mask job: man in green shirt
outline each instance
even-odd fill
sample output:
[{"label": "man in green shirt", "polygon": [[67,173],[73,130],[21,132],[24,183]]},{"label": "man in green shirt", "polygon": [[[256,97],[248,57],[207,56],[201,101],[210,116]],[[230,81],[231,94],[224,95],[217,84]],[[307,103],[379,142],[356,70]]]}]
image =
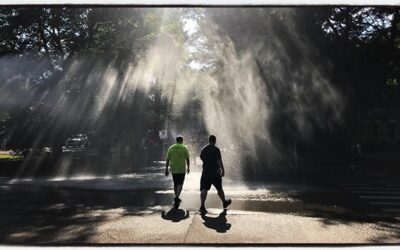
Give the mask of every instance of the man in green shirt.
[{"label": "man in green shirt", "polygon": [[[177,207],[181,201],[179,197],[182,190],[184,180],[185,176],[185,173],[189,174],[190,170],[190,163],[189,154],[187,146],[183,144],[183,137],[179,136],[175,139],[177,143],[170,146],[167,152],[166,161],[166,166],[165,175],[168,176],[169,172],[168,168],[169,166],[173,177],[174,187],[175,199],[174,197],[175,206]],[[187,163],[187,169],[185,168]]]}]

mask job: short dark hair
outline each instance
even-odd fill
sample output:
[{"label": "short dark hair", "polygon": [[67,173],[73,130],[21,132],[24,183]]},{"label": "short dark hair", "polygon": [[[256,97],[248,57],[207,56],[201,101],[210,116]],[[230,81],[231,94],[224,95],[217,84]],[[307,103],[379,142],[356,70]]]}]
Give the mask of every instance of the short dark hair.
[{"label": "short dark hair", "polygon": [[210,135],[209,138],[209,142],[216,142],[216,136],[214,135]]},{"label": "short dark hair", "polygon": [[177,136],[176,139],[177,144],[178,143],[182,143],[183,141],[183,137],[181,136]]}]

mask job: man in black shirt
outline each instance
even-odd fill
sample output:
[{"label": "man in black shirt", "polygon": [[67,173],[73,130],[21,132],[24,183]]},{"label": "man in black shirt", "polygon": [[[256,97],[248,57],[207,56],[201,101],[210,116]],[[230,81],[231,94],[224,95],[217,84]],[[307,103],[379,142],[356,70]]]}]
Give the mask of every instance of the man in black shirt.
[{"label": "man in black shirt", "polygon": [[223,203],[224,210],[232,203],[231,199],[226,200],[224,192],[222,186],[222,178],[225,174],[224,166],[223,165],[221,155],[219,148],[215,146],[216,142],[216,138],[214,135],[210,135],[209,140],[209,144],[203,148],[201,152],[200,157],[203,162],[203,169],[201,179],[200,187],[201,195],[200,193],[201,202],[200,213],[207,213],[207,210],[205,208],[205,202],[207,195],[208,191],[211,187],[212,184],[218,190],[218,195]]}]

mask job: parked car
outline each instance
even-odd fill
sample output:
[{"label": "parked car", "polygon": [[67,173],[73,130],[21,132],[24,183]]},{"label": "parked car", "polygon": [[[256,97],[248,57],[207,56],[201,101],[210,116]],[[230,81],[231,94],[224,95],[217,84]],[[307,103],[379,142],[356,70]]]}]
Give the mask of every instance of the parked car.
[{"label": "parked car", "polygon": [[89,145],[89,141],[87,135],[83,134],[76,134],[67,139],[65,143],[65,147],[69,148],[72,147],[76,147],[74,148],[81,147],[88,147]]}]

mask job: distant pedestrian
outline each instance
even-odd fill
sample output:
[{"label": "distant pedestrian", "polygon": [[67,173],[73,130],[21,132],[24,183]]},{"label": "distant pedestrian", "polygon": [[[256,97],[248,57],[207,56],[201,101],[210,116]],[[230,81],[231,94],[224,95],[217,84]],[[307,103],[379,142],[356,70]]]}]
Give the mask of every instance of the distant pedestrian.
[{"label": "distant pedestrian", "polygon": [[[190,163],[189,154],[187,146],[183,144],[183,137],[179,136],[176,139],[176,144],[171,145],[167,151],[166,160],[166,166],[165,175],[168,176],[169,174],[169,166],[171,171],[173,179],[174,185],[174,194],[175,192],[174,204],[175,208],[178,208],[181,201],[180,196],[182,190],[185,177],[185,173],[189,174],[190,170]],[[187,164],[187,169],[186,167]]]},{"label": "distant pedestrian", "polygon": [[207,195],[208,191],[211,187],[211,185],[214,185],[223,204],[223,208],[225,209],[232,203],[231,199],[225,199],[225,195],[224,191],[222,187],[222,178],[225,174],[224,168],[221,155],[219,148],[215,146],[216,142],[216,138],[214,135],[210,135],[209,140],[209,144],[204,147],[201,152],[200,157],[203,162],[203,169],[200,183],[200,187],[201,195],[200,193],[201,205],[199,211],[204,214],[208,212],[205,207],[205,202]]}]

